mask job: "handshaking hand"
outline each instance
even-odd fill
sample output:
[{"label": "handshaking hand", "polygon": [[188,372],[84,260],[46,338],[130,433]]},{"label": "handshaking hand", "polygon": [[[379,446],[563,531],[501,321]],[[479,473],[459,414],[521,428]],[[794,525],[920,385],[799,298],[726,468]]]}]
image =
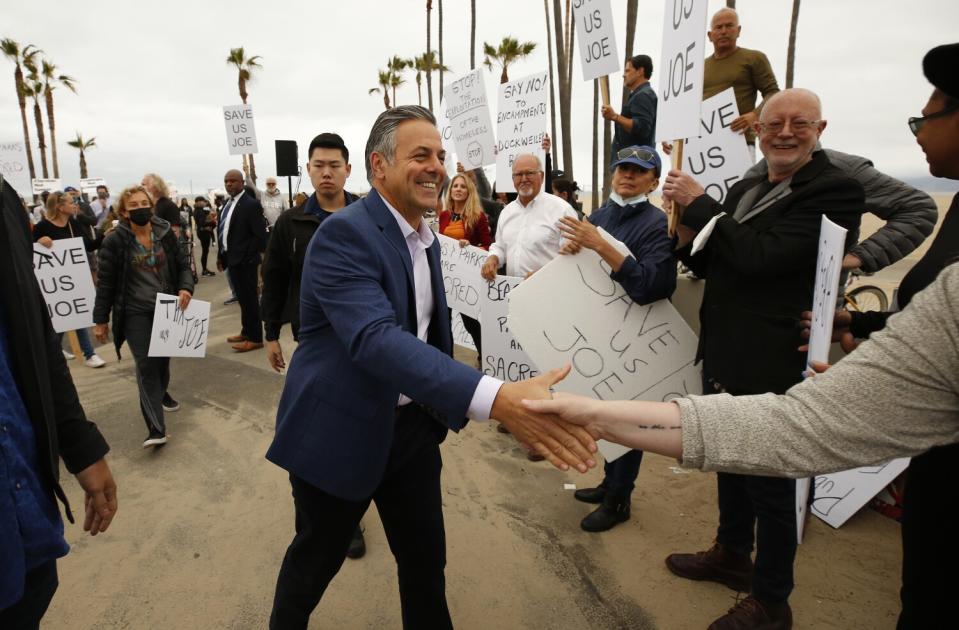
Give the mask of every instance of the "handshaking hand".
[{"label": "handshaking hand", "polygon": [[571,465],[583,473],[597,464],[593,455],[597,449],[594,437],[586,430],[554,416],[532,411],[523,405],[524,400],[550,399],[550,387],[564,378],[570,372],[570,365],[563,368],[555,369],[528,380],[503,385],[495,398],[491,412],[492,418],[501,422],[520,443],[541,454],[558,469],[566,471]]}]

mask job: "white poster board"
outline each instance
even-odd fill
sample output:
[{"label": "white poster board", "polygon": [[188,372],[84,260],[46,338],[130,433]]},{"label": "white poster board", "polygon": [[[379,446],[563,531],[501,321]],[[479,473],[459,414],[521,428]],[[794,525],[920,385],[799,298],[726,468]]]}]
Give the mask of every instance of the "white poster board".
[{"label": "white poster board", "polygon": [[711,197],[722,204],[729,190],[753,164],[747,146],[744,135],[733,131],[730,126],[739,115],[734,90],[730,88],[702,102],[700,132],[701,136],[686,138],[683,158],[685,162],[682,170],[692,175]]},{"label": "white poster board", "polygon": [[655,140],[670,142],[674,140],[698,135],[703,88],[704,52],[706,33],[708,3],[701,0],[665,0],[662,46],[658,71],[659,81],[657,118]]},{"label": "white poster board", "polygon": [[835,224],[824,215],[821,219],[819,246],[813,302],[813,313],[807,357],[807,367],[812,360],[827,363],[832,335],[838,288],[847,230]]},{"label": "white poster board", "polygon": [[0,141],[0,173],[7,182],[15,189],[18,194],[26,199],[30,199],[32,188],[27,153],[23,141],[12,140],[10,141]]},{"label": "white poster board", "polygon": [[258,152],[252,106],[248,104],[235,105],[222,107],[229,153],[231,155],[254,154]]},{"label": "white poster board", "polygon": [[34,195],[39,195],[44,192],[62,191],[62,184],[60,179],[52,178],[44,179],[36,178],[32,180],[32,191]]},{"label": "white poster board", "polygon": [[900,458],[883,465],[863,467],[837,473],[817,476],[814,480],[815,496],[811,507],[812,513],[833,527],[837,529],[908,467],[910,458]]},{"label": "white poster board", "polygon": [[573,12],[576,23],[576,36],[581,59],[583,79],[589,81],[618,72],[622,69],[623,60],[617,51],[613,18],[610,0],[573,0]]},{"label": "white poster board", "polygon": [[441,250],[441,264],[448,307],[478,319],[480,315],[479,304],[481,294],[486,291],[488,282],[480,276],[480,271],[489,253],[472,245],[461,248],[458,241],[437,233]]},{"label": "white poster board", "polygon": [[82,237],[77,238],[54,240],[51,249],[34,242],[33,264],[36,277],[48,308],[54,330],[59,333],[91,327],[93,323],[93,309],[96,293]]},{"label": "white poster board", "polygon": [[543,161],[542,141],[548,131],[549,117],[549,81],[548,72],[544,71],[499,85],[498,94],[496,174],[496,190],[502,192],[515,192],[512,177],[512,165],[518,155],[525,154],[535,154]]},{"label": "white poster board", "polygon": [[796,490],[795,494],[796,506],[796,517],[797,541],[800,545],[803,541],[804,529],[806,519],[808,502],[810,487],[810,478],[796,479]]},{"label": "white poster board", "polygon": [[210,302],[192,299],[184,311],[179,308],[177,296],[159,293],[156,299],[155,311],[148,356],[153,357],[205,357],[209,330]]},{"label": "white poster board", "polygon": [[448,177],[452,178],[456,173],[456,155],[455,144],[453,140],[452,126],[446,113],[447,105],[445,95],[440,102],[439,110],[436,113],[437,127],[440,133],[443,147],[446,153],[445,157],[444,164]]},{"label": "white poster board", "polygon": [[97,177],[98,178],[80,178],[80,191],[91,196],[96,196],[96,188],[99,186],[106,186],[105,179]]},{"label": "white poster board", "polygon": [[535,364],[509,330],[508,319],[509,297],[511,292],[522,282],[523,278],[499,275],[488,287],[486,292],[482,294],[480,303],[483,357],[481,367],[484,374],[507,382],[515,382],[537,376],[539,371]]},{"label": "white poster board", "polygon": [[[556,385],[557,389],[604,400],[645,400],[662,401],[702,392],[701,370],[694,364],[698,338],[667,299],[643,306],[634,303],[619,283],[610,278],[610,268],[593,250],[582,249],[577,255],[557,257],[510,292],[508,326],[538,367],[545,371],[571,362],[573,368],[565,380]],[[603,441],[599,448],[609,462],[630,449]],[[628,253],[627,248],[600,229],[601,233],[622,252]]]},{"label": "white poster board", "polygon": [[476,351],[477,349],[473,340],[466,328],[462,320],[462,316],[459,312],[453,311],[451,319],[451,325],[454,344],[471,350]]},{"label": "white poster board", "polygon": [[448,104],[446,113],[453,130],[453,139],[458,159],[468,171],[495,162],[495,140],[486,93],[485,83],[481,71],[477,69],[453,81],[444,88],[444,97]]}]

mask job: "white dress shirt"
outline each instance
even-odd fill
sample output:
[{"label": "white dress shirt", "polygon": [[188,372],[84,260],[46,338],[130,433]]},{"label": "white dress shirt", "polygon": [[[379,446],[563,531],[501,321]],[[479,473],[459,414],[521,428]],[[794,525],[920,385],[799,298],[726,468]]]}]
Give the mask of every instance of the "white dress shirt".
[{"label": "white dress shirt", "polygon": [[554,195],[542,191],[524,207],[518,198],[506,206],[500,215],[497,228],[496,240],[489,249],[490,254],[496,255],[500,264],[506,263],[507,275],[521,278],[540,269],[558,255],[563,242],[562,235],[557,225],[562,216],[577,217],[576,213],[566,201]]},{"label": "white dress shirt", "polygon": [[226,252],[227,250],[229,228],[232,222],[235,208],[238,201],[241,198],[245,191],[245,189],[234,197],[228,198],[224,206],[225,212],[220,214],[225,214],[226,223],[223,225],[222,236],[222,241],[221,245],[222,251]]},{"label": "white dress shirt", "polygon": [[[404,237],[413,265],[414,293],[416,302],[417,324],[417,338],[427,343],[429,326],[435,305],[427,254],[427,250],[435,240],[435,236],[424,220],[420,222],[418,230],[414,230],[404,217],[384,197],[380,197],[393,216]],[[467,415],[474,420],[484,421],[489,419],[493,402],[503,382],[487,375],[483,375],[475,390],[468,409]],[[402,406],[412,402],[410,398],[401,393],[397,405]]]}]

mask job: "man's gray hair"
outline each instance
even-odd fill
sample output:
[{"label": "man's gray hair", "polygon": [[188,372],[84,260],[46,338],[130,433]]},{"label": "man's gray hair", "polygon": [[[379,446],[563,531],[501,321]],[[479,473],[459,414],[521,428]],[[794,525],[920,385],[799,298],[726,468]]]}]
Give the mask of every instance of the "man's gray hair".
[{"label": "man's gray hair", "polygon": [[392,163],[395,157],[396,146],[395,133],[400,124],[409,120],[424,120],[436,126],[436,119],[430,111],[422,106],[407,105],[392,108],[381,113],[375,121],[370,133],[365,150],[365,162],[368,183],[373,183],[373,174],[371,162],[371,156],[374,151],[381,154],[388,163]]}]

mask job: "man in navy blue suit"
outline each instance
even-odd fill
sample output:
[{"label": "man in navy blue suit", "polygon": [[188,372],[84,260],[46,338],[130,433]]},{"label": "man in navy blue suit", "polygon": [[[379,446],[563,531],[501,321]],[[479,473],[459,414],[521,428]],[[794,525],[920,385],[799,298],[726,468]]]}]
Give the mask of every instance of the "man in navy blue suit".
[{"label": "man in navy blue suit", "polygon": [[291,361],[277,416],[276,434],[266,458],[289,471],[296,512],[296,533],[279,571],[270,628],[306,628],[311,613],[344,560],[353,531],[372,500],[376,505],[397,564],[404,628],[452,628],[445,592],[445,542],[440,483],[441,460],[439,446],[448,429],[460,430],[468,419],[502,421],[519,441],[535,449],[564,471],[571,465],[584,472],[594,464],[595,443],[584,430],[526,411],[521,400],[548,397],[549,387],[569,370],[556,370],[525,382],[504,384],[452,359],[452,339],[442,280],[438,242],[421,216],[437,205],[445,155],[433,115],[421,106],[401,106],[382,113],[374,124],[365,151],[367,177],[373,187],[369,196],[332,215],[322,224],[308,247],[302,279],[300,344]]}]

